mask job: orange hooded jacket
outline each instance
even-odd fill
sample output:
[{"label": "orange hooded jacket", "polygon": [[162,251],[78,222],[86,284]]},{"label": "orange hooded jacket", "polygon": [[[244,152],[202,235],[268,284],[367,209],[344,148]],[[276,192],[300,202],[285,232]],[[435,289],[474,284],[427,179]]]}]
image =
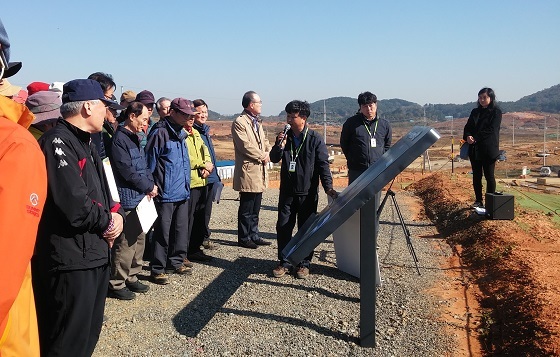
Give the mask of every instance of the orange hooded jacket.
[{"label": "orange hooded jacket", "polygon": [[47,182],[45,160],[36,140],[26,129],[35,117],[26,107],[0,95],[0,271],[4,273],[0,283],[0,357],[11,356],[40,356],[35,306],[31,280],[30,260],[33,253],[38,226],[46,198]]}]

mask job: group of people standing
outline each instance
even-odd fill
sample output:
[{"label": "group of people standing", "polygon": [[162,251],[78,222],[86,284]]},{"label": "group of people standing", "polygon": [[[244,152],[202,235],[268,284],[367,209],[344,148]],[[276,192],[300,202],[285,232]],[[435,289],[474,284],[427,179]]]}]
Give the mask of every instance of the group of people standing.
[{"label": "group of people standing", "polygon": [[[116,86],[110,75],[98,71],[87,78],[51,84],[35,82],[28,88],[30,94],[24,106],[14,98],[0,95],[0,218],[0,262],[9,276],[3,281],[0,299],[0,355],[91,356],[100,335],[106,296],[129,301],[150,288],[138,279],[146,252],[150,257],[151,282],[162,285],[169,284],[168,274],[192,274],[193,262],[213,259],[205,251],[217,247],[210,240],[209,222],[214,198],[221,189],[222,184],[215,167],[216,157],[208,124],[208,105],[202,100],[155,98],[150,91],[124,92],[118,104],[114,95]],[[271,275],[280,278],[291,272],[301,279],[308,278],[313,252],[295,268],[283,259],[282,251],[291,239],[297,221],[298,229],[317,211],[320,182],[326,195],[336,199],[325,140],[309,127],[310,105],[305,101],[293,100],[284,107],[290,129],[278,134],[272,146],[265,136],[260,117],[263,102],[257,93],[249,90],[242,98],[243,112],[233,121],[231,130],[235,151],[234,190],[241,192],[238,213],[238,246],[252,249],[272,244],[259,236],[259,214],[263,193],[267,185],[267,164],[281,162],[277,225],[278,261]],[[358,95],[359,111],[344,123],[340,144],[348,163],[350,183],[371,166],[391,146],[392,134],[389,121],[377,117],[377,97],[369,91]],[[464,139],[473,146],[471,154],[477,203],[481,201],[481,185],[478,181],[483,171],[487,178],[492,176],[501,112],[495,107],[493,90],[479,92],[479,107],[473,111],[465,129]],[[9,62],[9,40],[0,21],[1,79],[16,74],[22,64]],[[154,201],[158,215],[151,232],[144,232],[136,209],[142,200]],[[154,108],[159,113],[159,121],[152,122]],[[112,175],[118,192],[111,192]],[[495,190],[490,181],[487,190]]]}]

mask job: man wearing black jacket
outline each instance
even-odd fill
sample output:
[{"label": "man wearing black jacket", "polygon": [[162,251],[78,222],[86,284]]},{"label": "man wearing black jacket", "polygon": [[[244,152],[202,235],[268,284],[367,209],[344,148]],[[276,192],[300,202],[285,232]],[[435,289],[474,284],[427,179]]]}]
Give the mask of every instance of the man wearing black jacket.
[{"label": "man wearing black jacket", "polygon": [[124,114],[126,118],[122,126],[118,127],[112,141],[111,162],[122,207],[126,211],[127,218],[122,234],[116,241],[112,250],[111,277],[108,296],[122,300],[131,300],[135,298],[135,293],[145,293],[149,290],[149,286],[139,281],[137,275],[142,271],[145,242],[145,235],[135,209],[146,195],[152,198],[158,195],[158,188],[154,183],[153,175],[148,168],[144,152],[140,145],[140,140],[137,133],[142,131],[149,118],[148,110],[145,105],[139,102],[132,102],[127,108]]},{"label": "man wearing black jacket", "polygon": [[[337,193],[333,188],[331,172],[329,166],[327,148],[320,135],[307,127],[306,123],[310,113],[309,103],[303,101],[295,100],[286,105],[287,123],[291,126],[286,135],[280,134],[277,139],[269,154],[271,162],[277,163],[282,159],[280,189],[278,208],[277,235],[279,264],[273,271],[273,276],[282,277],[292,269],[289,263],[283,260],[282,252],[292,237],[292,233],[297,219],[299,229],[311,215],[317,212],[318,200],[318,187],[320,179],[326,194],[336,199]],[[312,251],[307,258],[300,263],[296,270],[296,277],[302,279],[308,278]]]},{"label": "man wearing black jacket", "polygon": [[111,200],[107,182],[100,157],[91,141],[91,134],[101,132],[108,102],[98,82],[87,79],[78,79],[66,83],[63,88],[61,114],[64,119],[59,120],[58,125],[44,134],[38,142],[45,156],[48,176],[48,192],[44,212],[40,221],[35,251],[32,261],[33,285],[36,301],[41,353],[45,356],[91,356],[100,335],[109,278],[110,247],[123,230],[124,211]]},{"label": "man wearing black jacket", "polygon": [[380,158],[391,146],[392,134],[392,130],[388,120],[377,118],[377,97],[372,92],[365,92],[358,95],[359,112],[355,115],[347,119],[342,128],[340,140],[340,145],[347,161],[349,184],[353,182],[357,178]]}]

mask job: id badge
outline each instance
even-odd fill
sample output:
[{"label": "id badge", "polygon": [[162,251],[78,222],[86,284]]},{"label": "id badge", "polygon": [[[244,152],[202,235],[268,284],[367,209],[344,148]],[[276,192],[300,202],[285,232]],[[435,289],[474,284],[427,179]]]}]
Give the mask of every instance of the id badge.
[{"label": "id badge", "polygon": [[370,141],[371,147],[374,148],[376,147],[376,140],[373,136]]},{"label": "id badge", "polygon": [[289,164],[289,172],[295,172],[296,167],[296,163],[295,161],[291,161]]}]

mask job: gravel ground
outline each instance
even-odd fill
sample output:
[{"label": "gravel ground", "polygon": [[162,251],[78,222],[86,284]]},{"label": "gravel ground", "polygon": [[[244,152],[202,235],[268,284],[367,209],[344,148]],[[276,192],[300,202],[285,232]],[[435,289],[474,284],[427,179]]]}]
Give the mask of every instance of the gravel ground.
[{"label": "gravel ground", "polygon": [[[211,224],[213,241],[219,243],[219,249],[210,251],[215,258],[207,264],[195,264],[193,276],[172,275],[168,286],[151,285],[150,291],[131,301],[107,300],[106,313],[109,319],[104,326],[94,356],[299,356],[454,356],[456,338],[439,318],[442,304],[447,303],[429,294],[429,288],[447,279],[439,265],[441,258],[451,255],[450,247],[417,237],[433,234],[436,230],[430,222],[407,221],[419,261],[421,276],[417,275],[393,206],[388,201],[381,218],[379,253],[383,286],[378,288],[376,311],[376,348],[362,348],[359,344],[359,280],[337,269],[332,237],[327,238],[315,251],[310,277],[304,281],[291,276],[276,279],[270,274],[276,263],[275,225],[277,216],[278,189],[268,189],[263,197],[260,219],[261,237],[274,241],[272,245],[252,250],[237,247],[237,192],[225,187],[220,204],[214,206]],[[397,199],[404,216],[408,217],[405,200],[398,198],[408,193],[397,193]],[[326,205],[326,196],[321,192],[319,210]],[[147,279],[149,272],[146,265],[142,278]]]}]

